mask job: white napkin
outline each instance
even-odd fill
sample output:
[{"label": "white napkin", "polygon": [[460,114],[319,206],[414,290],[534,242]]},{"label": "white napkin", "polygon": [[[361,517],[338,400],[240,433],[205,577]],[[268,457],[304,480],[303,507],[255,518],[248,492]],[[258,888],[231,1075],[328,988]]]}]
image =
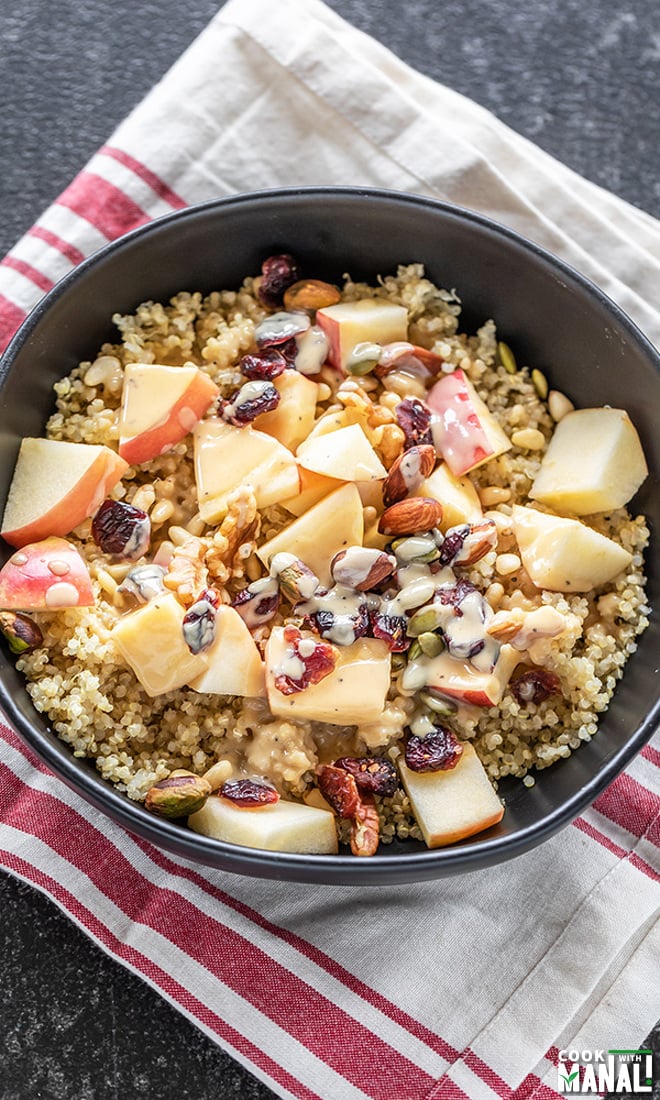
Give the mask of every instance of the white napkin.
[{"label": "white napkin", "polygon": [[[329,1100],[437,1100],[462,1096],[530,1100],[555,1095],[560,1048],[636,1047],[655,1022],[659,1008],[650,975],[656,963],[660,828],[660,738],[651,744],[583,817],[557,837],[508,865],[433,883],[366,891],[249,880],[175,861],[114,827],[40,767],[7,728],[1,734],[0,859],[5,867],[49,893],[105,950],[132,968],[281,1095]],[[281,185],[328,184],[374,185],[443,197],[488,214],[562,256],[608,292],[660,344],[660,226],[653,219],[575,175],[470,101],[412,71],[374,41],[353,29],[316,0],[230,0],[204,32],[0,265],[0,325],[5,337],[49,285],[79,260],[128,227],[181,206],[227,193]]]}]

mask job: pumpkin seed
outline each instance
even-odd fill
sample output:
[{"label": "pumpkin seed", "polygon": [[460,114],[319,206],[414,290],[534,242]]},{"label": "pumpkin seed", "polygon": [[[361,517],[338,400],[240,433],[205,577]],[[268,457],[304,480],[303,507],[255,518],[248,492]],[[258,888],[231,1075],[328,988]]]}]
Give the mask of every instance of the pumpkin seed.
[{"label": "pumpkin seed", "polygon": [[499,358],[501,364],[509,374],[515,374],[517,371],[517,365],[515,357],[510,347],[505,343],[501,341],[497,343],[497,347]]},{"label": "pumpkin seed", "polygon": [[548,397],[548,383],[544,374],[539,369],[534,369],[531,374],[531,379],[538,395],[543,401]]},{"label": "pumpkin seed", "polygon": [[444,647],[442,640],[438,634],[431,632],[425,632],[419,636],[418,641],[425,656],[432,658],[438,656]]}]

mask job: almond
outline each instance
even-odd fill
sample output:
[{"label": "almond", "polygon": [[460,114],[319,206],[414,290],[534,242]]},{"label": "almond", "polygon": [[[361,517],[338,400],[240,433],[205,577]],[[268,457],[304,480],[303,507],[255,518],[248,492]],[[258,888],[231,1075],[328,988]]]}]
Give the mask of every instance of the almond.
[{"label": "almond", "polygon": [[385,510],[380,520],[378,530],[383,534],[395,536],[419,533],[428,531],[439,524],[442,518],[443,510],[442,505],[434,499],[422,497],[411,497],[395,503]]},{"label": "almond", "polygon": [[284,309],[294,311],[298,310],[315,311],[339,303],[341,299],[341,294],[337,286],[319,280],[310,279],[298,281],[290,286],[284,293]]},{"label": "almond", "polygon": [[394,556],[369,547],[354,546],[337,553],[332,560],[330,567],[333,578],[336,583],[361,591],[369,591],[393,574],[397,567],[397,560]]},{"label": "almond", "polygon": [[403,499],[410,494],[414,493],[434,469],[436,458],[436,452],[434,446],[426,444],[413,446],[399,456],[392,465],[383,486],[383,500],[386,507]]}]

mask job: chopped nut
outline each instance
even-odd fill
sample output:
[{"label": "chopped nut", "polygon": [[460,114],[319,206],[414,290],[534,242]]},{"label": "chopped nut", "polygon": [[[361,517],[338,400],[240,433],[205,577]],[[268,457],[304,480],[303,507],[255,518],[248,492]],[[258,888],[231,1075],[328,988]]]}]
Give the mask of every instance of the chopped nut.
[{"label": "chopped nut", "polygon": [[213,791],[218,789],[231,777],[233,769],[229,760],[224,759],[218,761],[205,772],[203,777],[209,784]]},{"label": "chopped nut", "polygon": [[301,600],[310,600],[319,587],[319,579],[302,561],[291,554],[282,552],[274,555],[270,563],[270,572],[272,577],[276,579],[283,595],[293,604]]}]

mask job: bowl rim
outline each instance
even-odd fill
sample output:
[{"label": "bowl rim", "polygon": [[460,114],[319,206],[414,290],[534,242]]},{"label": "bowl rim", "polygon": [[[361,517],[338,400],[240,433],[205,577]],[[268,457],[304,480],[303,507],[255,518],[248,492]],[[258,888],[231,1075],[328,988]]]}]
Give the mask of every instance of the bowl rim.
[{"label": "bowl rim", "polygon": [[[56,775],[103,814],[154,845],[205,866],[266,877],[308,881],[369,885],[412,881],[484,867],[512,858],[538,845],[575,819],[622,771],[647,742],[660,723],[660,696],[635,731],[567,801],[511,835],[488,835],[492,830],[454,846],[408,852],[382,852],[359,862],[350,854],[326,855],[282,853],[233,845],[195,833],[178,823],[150,815],[141,804],[130,800],[92,768],[82,767],[68,746],[51,730],[47,738],[26,719],[0,675],[0,702],[8,718],[25,742]],[[606,309],[660,375],[660,353],[627,314],[601,288],[557,256],[512,229],[480,213],[440,199],[385,188],[317,185],[306,187],[274,188],[217,197],[157,217],[107,243],[69,271],[41,298],[19,327],[2,355],[1,390],[21,349],[51,306],[93,268],[114,253],[176,223],[215,211],[250,204],[314,198],[341,198],[404,204],[473,224],[511,242],[540,259],[552,273],[577,286],[594,302]]]}]

